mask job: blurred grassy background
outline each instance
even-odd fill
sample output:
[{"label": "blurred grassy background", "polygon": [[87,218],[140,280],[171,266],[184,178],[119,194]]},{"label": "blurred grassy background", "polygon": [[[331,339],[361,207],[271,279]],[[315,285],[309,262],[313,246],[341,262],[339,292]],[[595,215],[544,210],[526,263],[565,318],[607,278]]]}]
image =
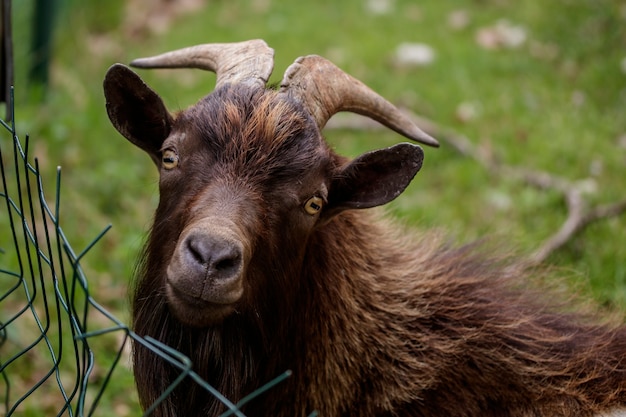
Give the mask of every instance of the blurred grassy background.
[{"label": "blurred grassy background", "polygon": [[[263,37],[275,51],[275,71],[270,81],[279,82],[285,69],[297,56],[314,53],[324,55],[389,99],[468,137],[481,151],[495,154],[503,163],[550,172],[572,180],[587,180],[592,186],[587,198],[591,204],[615,202],[626,195],[626,2],[614,0],[471,0],[418,2],[407,0],[359,0],[303,2],[295,0],[109,0],[105,2],[66,0],[57,18],[50,86],[45,94],[26,83],[25,74],[31,58],[28,48],[31,26],[32,0],[14,2],[17,132],[30,135],[45,176],[52,182],[57,164],[63,166],[62,209],[64,229],[76,248],[83,248],[108,222],[115,226],[83,262],[96,299],[123,320],[128,314],[125,290],[157,200],[157,173],[148,157],[125,141],[111,126],[105,113],[101,82],[109,65],[197,43],[238,41]],[[416,228],[441,228],[463,243],[486,235],[505,240],[515,249],[530,253],[561,226],[568,212],[557,192],[537,190],[510,178],[493,176],[474,160],[444,146],[440,149],[427,148],[424,167],[405,194],[389,206],[392,214]],[[573,284],[603,304],[623,309],[626,304],[626,215],[593,224],[550,258],[548,263],[567,270]],[[190,106],[213,88],[215,76],[196,70],[140,72],[142,77],[160,93],[172,111]],[[354,156],[366,150],[383,147],[403,140],[392,132],[364,132],[329,130],[326,136],[339,152]],[[102,404],[102,415],[130,413],[136,411],[133,397],[120,409],[118,397]],[[426,52],[419,62],[403,62],[397,55],[401,44],[418,45],[419,51]],[[115,389],[124,393],[125,384]]]}]

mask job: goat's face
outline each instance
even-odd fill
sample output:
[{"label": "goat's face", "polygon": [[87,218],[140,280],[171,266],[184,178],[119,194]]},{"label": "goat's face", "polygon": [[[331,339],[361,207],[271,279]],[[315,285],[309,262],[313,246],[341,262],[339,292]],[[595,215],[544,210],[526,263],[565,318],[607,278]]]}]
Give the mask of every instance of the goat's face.
[{"label": "goat's face", "polygon": [[258,285],[280,285],[274,279],[284,271],[274,272],[276,262],[266,261],[282,256],[299,257],[310,232],[319,218],[322,205],[328,198],[327,178],[332,169],[332,160],[312,121],[293,105],[271,92],[239,86],[232,88],[226,87],[210,95],[196,106],[181,114],[173,121],[172,131],[162,144],[159,163],[161,202],[156,216],[159,223],[166,221],[175,225],[169,236],[162,237],[176,242],[165,255],[168,260],[163,283],[171,310],[180,321],[192,325],[213,324],[233,312],[254,304],[248,297],[259,292]]},{"label": "goat's face", "polygon": [[320,134],[319,124],[303,104],[292,96],[245,83],[223,84],[197,104],[175,116],[169,114],[158,95],[146,86],[136,74],[124,66],[116,65],[110,69],[105,80],[107,107],[111,121],[122,134],[149,154],[160,170],[160,198],[150,239],[159,261],[158,275],[150,278],[166,298],[170,311],[183,324],[198,327],[216,325],[235,312],[256,311],[256,306],[280,301],[267,298],[269,294],[290,294],[286,287],[298,284],[288,277],[298,277],[309,235],[344,209],[371,207],[386,203],[401,193],[421,166],[423,154],[419,146],[406,144],[367,153],[351,162],[331,152]]}]

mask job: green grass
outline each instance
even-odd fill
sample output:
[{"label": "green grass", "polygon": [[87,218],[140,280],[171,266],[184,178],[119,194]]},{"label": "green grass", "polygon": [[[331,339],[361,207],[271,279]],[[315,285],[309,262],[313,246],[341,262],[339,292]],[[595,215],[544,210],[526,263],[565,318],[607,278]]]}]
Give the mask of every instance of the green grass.
[{"label": "green grass", "polygon": [[[279,81],[286,67],[298,56],[313,53],[326,56],[392,101],[408,105],[412,110],[468,137],[476,146],[494,153],[506,164],[550,172],[572,180],[591,179],[597,188],[587,197],[592,204],[613,202],[626,196],[626,145],[619,138],[626,134],[626,74],[619,65],[626,56],[626,8],[611,0],[506,1],[496,0],[441,2],[389,1],[391,12],[380,15],[368,13],[365,0],[304,2],[296,1],[235,0],[226,2],[209,1],[203,9],[174,19],[165,33],[129,32],[127,23],[145,21],[145,16],[127,17],[122,2],[66,2],[66,9],[60,14],[50,86],[43,104],[26,84],[29,2],[16,2],[16,82],[18,131],[31,134],[35,155],[40,159],[46,179],[54,179],[57,164],[63,166],[63,219],[65,232],[77,248],[85,246],[109,222],[115,226],[82,263],[93,286],[103,293],[104,305],[120,317],[127,317],[126,299],[106,295],[126,286],[156,202],[157,174],[148,157],[125,141],[108,123],[100,81],[111,64],[192,44],[263,38],[276,50],[275,70],[270,81]],[[390,212],[417,229],[440,228],[463,242],[486,236],[505,240],[512,248],[528,253],[559,228],[567,213],[557,193],[536,190],[510,178],[493,176],[473,160],[444,147],[426,150],[425,165],[405,194],[390,205]],[[626,308],[626,215],[592,225],[549,259],[549,263],[567,271],[574,285],[602,304]],[[160,94],[172,110],[188,107],[213,88],[215,76],[195,70],[141,72],[142,77]],[[327,138],[341,152],[354,156],[367,150],[386,146],[404,140],[391,132],[360,132],[328,130]],[[515,49],[488,50],[476,44],[476,32],[502,19],[525,28],[527,42]],[[394,65],[394,48],[404,41],[429,44],[436,52],[436,59],[430,66],[410,68]],[[453,30],[447,22],[451,13],[460,10],[468,14],[467,26]],[[457,108],[464,102],[476,109],[475,118],[460,121]],[[108,415],[120,398],[113,396],[103,403],[101,415]]]}]

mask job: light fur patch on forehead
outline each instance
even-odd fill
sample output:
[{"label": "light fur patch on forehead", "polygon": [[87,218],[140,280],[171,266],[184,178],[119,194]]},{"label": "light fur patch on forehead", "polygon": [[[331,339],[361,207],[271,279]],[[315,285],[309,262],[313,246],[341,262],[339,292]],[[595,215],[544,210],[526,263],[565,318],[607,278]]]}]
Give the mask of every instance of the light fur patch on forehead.
[{"label": "light fur patch on forehead", "polygon": [[204,152],[213,158],[209,165],[226,175],[241,178],[253,178],[259,182],[278,181],[287,181],[317,169],[329,161],[329,151],[314,121],[297,102],[272,90],[252,89],[247,86],[235,85],[219,89],[208,96],[184,114],[180,121],[180,126],[194,132],[193,139],[198,146],[196,153],[200,159]]},{"label": "light fur patch on forehead", "polygon": [[261,95],[249,114],[244,114],[245,110],[232,101],[226,101],[223,109],[225,120],[232,132],[241,132],[241,138],[244,142],[255,139],[259,142],[274,146],[279,145],[288,139],[301,133],[307,124],[304,115],[295,110],[294,106],[278,97],[272,93]]}]

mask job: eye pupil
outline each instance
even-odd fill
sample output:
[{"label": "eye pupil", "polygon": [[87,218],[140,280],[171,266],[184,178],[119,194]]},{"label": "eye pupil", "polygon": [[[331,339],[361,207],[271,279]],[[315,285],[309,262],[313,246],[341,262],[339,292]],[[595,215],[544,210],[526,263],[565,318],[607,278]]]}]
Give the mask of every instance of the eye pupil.
[{"label": "eye pupil", "polygon": [[171,169],[175,168],[178,164],[179,160],[178,156],[175,151],[169,150],[165,150],[162,155],[162,159],[163,167],[166,169]]},{"label": "eye pupil", "polygon": [[304,207],[305,210],[308,214],[313,215],[317,214],[321,209],[323,204],[323,200],[319,197],[315,196],[308,199]]}]

